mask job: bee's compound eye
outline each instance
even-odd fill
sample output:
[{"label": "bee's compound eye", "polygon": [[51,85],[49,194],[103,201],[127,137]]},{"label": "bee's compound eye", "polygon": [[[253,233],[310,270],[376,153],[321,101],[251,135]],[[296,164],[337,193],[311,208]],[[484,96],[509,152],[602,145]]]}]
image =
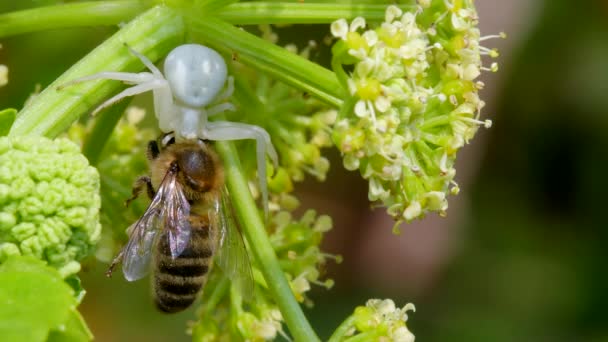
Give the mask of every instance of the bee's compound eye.
[{"label": "bee's compound eye", "polygon": [[186,44],[175,48],[167,57],[164,64],[164,75],[167,80],[175,98],[187,105],[196,108],[205,106],[211,103],[224,86],[227,78],[227,67],[224,60],[216,51],[204,46],[196,44]]},{"label": "bee's compound eye", "polygon": [[170,145],[175,143],[175,137],[174,133],[168,133],[163,137],[161,141],[161,145],[164,147],[166,147]]}]

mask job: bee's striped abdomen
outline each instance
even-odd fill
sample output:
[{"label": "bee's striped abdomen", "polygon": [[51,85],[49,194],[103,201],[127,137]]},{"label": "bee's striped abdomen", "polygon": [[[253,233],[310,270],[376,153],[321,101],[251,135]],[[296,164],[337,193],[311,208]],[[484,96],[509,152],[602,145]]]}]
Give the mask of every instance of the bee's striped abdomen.
[{"label": "bee's striped abdomen", "polygon": [[192,221],[197,221],[192,215],[190,219],[192,227],[190,241],[188,245],[181,255],[173,259],[171,255],[166,232],[161,235],[156,256],[154,274],[154,288],[156,305],[161,311],[171,313],[184,310],[192,304],[205,283],[207,274],[212,264],[213,250],[211,241],[209,237],[209,229],[208,225],[197,224]]}]

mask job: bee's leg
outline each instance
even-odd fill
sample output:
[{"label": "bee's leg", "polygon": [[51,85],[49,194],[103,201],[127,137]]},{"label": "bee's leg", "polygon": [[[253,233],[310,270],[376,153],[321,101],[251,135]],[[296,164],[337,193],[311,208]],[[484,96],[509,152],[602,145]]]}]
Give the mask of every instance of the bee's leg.
[{"label": "bee's leg", "polygon": [[144,186],[146,187],[147,193],[150,199],[154,198],[155,192],[153,188],[150,177],[146,176],[139,176],[133,185],[132,196],[125,201],[125,206],[129,207],[129,204],[139,196],[143,190]]},{"label": "bee's leg", "polygon": [[147,156],[148,160],[153,160],[157,158],[160,153],[160,152],[157,141],[153,140],[148,143],[148,144],[146,156]]},{"label": "bee's leg", "polygon": [[122,261],[123,256],[124,252],[124,248],[122,249],[121,249],[119,253],[113,260],[105,274],[107,277],[111,277],[113,271],[116,265]]}]

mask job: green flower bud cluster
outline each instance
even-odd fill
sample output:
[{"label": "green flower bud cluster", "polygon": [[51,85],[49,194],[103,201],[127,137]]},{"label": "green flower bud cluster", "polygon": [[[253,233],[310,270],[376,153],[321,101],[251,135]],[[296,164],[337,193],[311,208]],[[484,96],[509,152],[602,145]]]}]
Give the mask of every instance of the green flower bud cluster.
[{"label": "green flower bud cluster", "polygon": [[365,306],[360,306],[356,308],[352,317],[352,326],[348,334],[363,337],[368,341],[378,341],[415,342],[415,337],[408,329],[406,323],[408,319],[407,311],[411,310],[415,311],[414,305],[409,303],[402,308],[397,308],[392,300],[388,299],[383,300],[377,299],[369,299]]},{"label": "green flower bud cluster", "polygon": [[76,273],[80,270],[79,261],[90,253],[100,238],[101,226],[99,219],[99,211],[101,202],[99,193],[100,181],[98,171],[89,165],[88,160],[81,154],[79,146],[66,139],[51,140],[43,137],[31,136],[0,137],[0,264],[12,255],[28,255],[44,260],[57,269],[64,277]]},{"label": "green flower bud cluster", "polygon": [[271,232],[270,239],[281,265],[287,276],[291,287],[297,300],[312,307],[312,301],[305,295],[311,288],[311,283],[328,288],[333,287],[333,279],[320,280],[321,275],[320,271],[329,258],[341,262],[341,257],[321,252],[320,247],[324,234],[332,228],[332,219],[326,215],[317,216],[315,210],[309,209],[298,220],[294,218],[290,210],[283,210],[278,212],[273,216],[270,228]]},{"label": "green flower bud cluster", "polygon": [[[456,171],[454,167],[457,151],[473,138],[479,126],[490,127],[492,122],[479,120],[480,111],[485,104],[477,96],[484,83],[475,80],[483,69],[481,55],[498,56],[497,52],[480,46],[480,42],[489,37],[481,37],[477,25],[477,16],[472,0],[419,0],[416,11],[404,12],[396,6],[389,6],[386,11],[385,21],[378,26],[367,29],[364,18],[356,18],[349,24],[343,19],[335,21],[331,26],[333,36],[339,38],[333,49],[333,67],[351,97],[341,111],[334,127],[333,140],[343,155],[344,166],[350,170],[359,170],[364,178],[369,180],[369,200],[382,202],[388,209],[388,213],[399,223],[421,217],[428,212],[438,212],[444,216],[448,207],[447,195],[459,193],[458,185],[453,181]],[[352,71],[347,74],[342,67],[346,66]],[[494,62],[491,70],[497,70]]]}]

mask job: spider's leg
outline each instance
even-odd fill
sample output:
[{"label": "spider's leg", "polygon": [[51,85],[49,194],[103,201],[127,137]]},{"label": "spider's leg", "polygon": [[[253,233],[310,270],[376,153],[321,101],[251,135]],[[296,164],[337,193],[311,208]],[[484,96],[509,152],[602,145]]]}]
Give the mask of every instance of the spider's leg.
[{"label": "spider's leg", "polygon": [[142,62],[155,76],[159,77],[164,78],[161,72],[147,57],[131,48],[130,46],[125,43],[124,45],[126,46],[130,53],[139,58]]},{"label": "spider's leg", "polygon": [[234,91],[234,78],[233,76],[229,76],[227,80],[227,86],[225,90],[220,94],[216,96],[215,100],[212,102],[220,102],[225,100],[229,98],[233,95]]},{"label": "spider's leg", "polygon": [[266,169],[265,154],[268,154],[276,169],[277,163],[277,154],[274,148],[267,132],[262,128],[257,126],[233,122],[209,122],[206,126],[202,128],[201,138],[216,141],[251,139],[256,139],[256,154],[258,175],[265,213],[268,217],[268,195],[266,175]]},{"label": "spider's leg", "polygon": [[234,111],[236,110],[235,106],[231,103],[226,102],[228,103],[223,103],[215,105],[211,107],[210,107],[205,111],[208,117],[228,111]]},{"label": "spider's leg", "polygon": [[126,89],[109,99],[103,103],[93,111],[92,115],[94,115],[101,110],[122,99],[126,97],[132,96],[164,86],[165,81],[163,80],[154,79],[148,82],[142,83]]},{"label": "spider's leg", "polygon": [[72,80],[61,85],[57,87],[57,91],[73,85],[93,80],[100,80],[100,79],[121,81],[134,84],[139,84],[151,81],[155,77],[151,74],[146,72],[138,73],[114,72],[100,72],[95,74],[87,76]]},{"label": "spider's leg", "polygon": [[162,132],[170,132],[176,128],[172,126],[175,119],[179,114],[179,110],[175,104],[171,90],[167,81],[163,79],[164,86],[154,89],[153,88],[154,107],[154,111],[159,123],[159,127]]}]

